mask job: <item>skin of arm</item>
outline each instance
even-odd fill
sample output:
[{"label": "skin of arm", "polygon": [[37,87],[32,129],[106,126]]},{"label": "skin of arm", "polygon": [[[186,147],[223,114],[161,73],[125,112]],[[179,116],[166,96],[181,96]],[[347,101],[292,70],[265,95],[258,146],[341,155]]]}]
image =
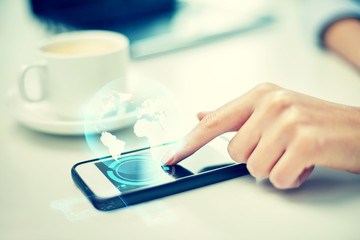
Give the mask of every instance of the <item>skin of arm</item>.
[{"label": "skin of arm", "polygon": [[192,154],[217,136],[227,132],[233,131],[237,132],[228,145],[228,153],[234,161],[241,163],[247,163],[247,167],[252,176],[259,178],[268,178],[275,187],[281,189],[287,189],[299,187],[310,174],[316,165],[349,172],[360,173],[360,108],[332,103],[285,89],[273,84],[265,83],[258,86],[236,99],[211,112],[202,112],[198,114],[200,122],[183,140],[182,146],[164,165],[174,165]]},{"label": "skin of arm", "polygon": [[360,20],[354,19],[348,18],[350,19],[343,19],[336,22],[329,27],[326,31],[324,35],[324,42],[327,47],[338,54],[344,58],[360,70]]}]

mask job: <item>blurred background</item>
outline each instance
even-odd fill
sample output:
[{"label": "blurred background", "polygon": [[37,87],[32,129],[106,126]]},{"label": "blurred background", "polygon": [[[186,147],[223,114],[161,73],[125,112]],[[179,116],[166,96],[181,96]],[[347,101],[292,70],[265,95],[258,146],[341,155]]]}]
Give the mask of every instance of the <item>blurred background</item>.
[{"label": "blurred background", "polygon": [[[203,64],[196,64],[200,70],[203,66],[207,71],[200,71],[205,79],[213,80],[222,75],[234,79],[240,79],[250,73],[248,82],[255,83],[276,79],[287,86],[287,78],[300,78],[301,82],[308,78],[307,73],[310,67],[318,75],[321,70],[318,59],[326,55],[325,61],[337,61],[347,69],[346,65],[327,53],[319,49],[314,40],[309,21],[317,10],[304,7],[306,1],[286,0],[226,0],[221,2],[213,0],[138,0],[134,1],[118,0],[77,0],[51,1],[41,0],[17,1],[3,0],[0,4],[1,21],[0,26],[1,36],[0,41],[1,59],[6,65],[1,67],[1,90],[7,89],[14,81],[20,66],[34,60],[34,50],[40,40],[58,33],[83,29],[103,29],[121,32],[129,38],[131,43],[130,49],[134,67],[146,72],[156,62],[155,66],[167,65],[172,71],[157,71],[156,79],[161,81],[165,77],[167,82],[185,77],[193,74],[191,60],[188,56],[185,63],[180,56],[187,53],[187,48],[192,48],[191,58]],[[175,52],[167,57],[175,60],[170,66],[164,62],[161,54]],[[239,70],[227,76],[227,72],[219,69]],[[140,60],[158,56],[145,64]],[[226,46],[220,53],[217,49],[219,44]],[[162,73],[167,75],[171,72],[171,76],[161,76]],[[277,60],[273,62],[274,56],[275,51]],[[230,89],[227,95],[233,96]],[[295,84],[300,81],[292,80]],[[211,55],[216,56],[211,60]],[[289,72],[288,76],[283,72]]]},{"label": "blurred background", "polygon": [[123,0],[71,0],[60,1],[30,0],[30,7],[35,16],[46,24],[48,29],[57,33],[65,31],[84,29],[101,29],[121,32],[131,40],[131,53],[133,58],[142,57],[182,48],[229,35],[250,30],[267,24],[273,20],[273,16],[267,7],[267,1],[261,0],[249,1],[239,0],[241,1],[228,0],[220,2],[212,0],[137,0],[133,1]]}]

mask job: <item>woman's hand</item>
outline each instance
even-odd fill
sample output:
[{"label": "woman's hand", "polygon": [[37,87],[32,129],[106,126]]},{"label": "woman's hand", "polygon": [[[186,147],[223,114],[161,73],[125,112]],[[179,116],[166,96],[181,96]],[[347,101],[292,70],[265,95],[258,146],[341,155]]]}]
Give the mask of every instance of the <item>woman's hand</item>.
[{"label": "woman's hand", "polygon": [[170,165],[175,164],[189,156],[217,136],[230,131],[238,131],[228,146],[228,151],[232,159],[240,163],[247,163],[248,170],[256,178],[269,178],[274,186],[281,189],[295,188],[301,185],[310,174],[316,165],[357,173],[360,173],[360,109],[355,107],[347,106],[328,102],[305,95],[284,89],[275,85],[267,83],[256,87],[242,96],[224,105],[215,111],[199,113],[200,122],[184,139],[184,146],[165,164]]}]

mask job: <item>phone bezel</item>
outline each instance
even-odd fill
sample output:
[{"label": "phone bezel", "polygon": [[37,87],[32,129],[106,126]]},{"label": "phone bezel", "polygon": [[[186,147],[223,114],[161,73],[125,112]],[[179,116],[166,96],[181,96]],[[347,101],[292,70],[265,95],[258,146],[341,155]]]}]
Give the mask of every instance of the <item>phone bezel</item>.
[{"label": "phone bezel", "polygon": [[[94,195],[95,195],[101,198],[108,198],[122,194],[119,190],[119,189],[115,187],[103,173],[97,168],[95,164],[81,164],[76,167],[77,174],[78,172],[79,177],[81,177],[83,182],[90,188]],[[97,160],[99,161],[103,161],[107,159],[101,159],[103,160]],[[98,161],[94,161],[94,163],[96,162]]]},{"label": "phone bezel", "polygon": [[[71,174],[75,183],[82,191],[85,194],[96,209],[104,211],[108,211],[129,206],[147,201],[171,195],[204,186],[241,176],[249,174],[246,167],[246,164],[235,164],[203,172],[173,180],[173,181],[154,186],[150,186],[122,193],[115,196],[107,195],[99,196],[90,188],[79,174],[77,168],[81,165],[97,161],[103,161],[111,158],[111,156],[107,156],[102,158],[98,158],[78,163],[73,166],[71,170]],[[124,152],[121,156],[127,155],[150,149],[150,147]],[[155,146],[158,147],[168,145],[168,143]],[[114,186],[112,187],[116,189],[119,194],[121,192]],[[110,184],[112,183],[108,180],[107,180]]]}]

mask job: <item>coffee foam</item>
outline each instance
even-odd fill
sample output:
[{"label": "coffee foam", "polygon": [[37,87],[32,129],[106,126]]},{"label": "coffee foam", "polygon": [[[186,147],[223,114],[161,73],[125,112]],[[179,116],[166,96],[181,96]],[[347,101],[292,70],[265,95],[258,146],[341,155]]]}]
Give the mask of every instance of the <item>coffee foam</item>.
[{"label": "coffee foam", "polygon": [[79,39],[81,40],[68,41],[64,42],[56,43],[43,47],[42,50],[47,53],[65,55],[87,55],[102,54],[111,52],[118,48],[119,48],[119,44],[114,41],[102,39]]}]

